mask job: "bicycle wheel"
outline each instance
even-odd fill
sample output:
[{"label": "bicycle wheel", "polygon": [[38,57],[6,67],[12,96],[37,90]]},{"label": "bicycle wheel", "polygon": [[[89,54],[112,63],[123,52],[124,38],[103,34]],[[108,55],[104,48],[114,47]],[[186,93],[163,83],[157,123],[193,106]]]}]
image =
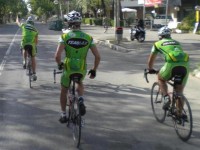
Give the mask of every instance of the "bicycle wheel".
[{"label": "bicycle wheel", "polygon": [[188,101],[184,95],[183,98],[183,105],[181,105],[182,107],[182,116],[180,117],[176,117],[174,120],[174,124],[175,130],[178,136],[181,140],[185,141],[189,140],[189,137],[190,139],[192,133],[193,123],[192,112]]},{"label": "bicycle wheel", "polygon": [[32,83],[32,71],[31,67],[30,60],[28,60],[28,65],[27,66],[29,79],[29,87],[32,88],[31,81]]},{"label": "bicycle wheel", "polygon": [[72,112],[71,114],[72,109],[72,105],[69,101],[68,108],[68,116],[67,127],[70,127],[70,122],[72,119],[72,114],[71,116]]},{"label": "bicycle wheel", "polygon": [[79,104],[78,102],[74,109],[75,111],[74,115],[73,128],[73,138],[76,146],[78,149],[80,145],[81,135],[81,120],[80,109]]},{"label": "bicycle wheel", "polygon": [[158,122],[163,123],[165,120],[166,116],[166,112],[167,111],[163,110],[162,106],[163,108],[163,103],[164,103],[162,94],[160,88],[159,84],[156,82],[155,82],[152,87],[151,92],[151,104],[154,116]]}]

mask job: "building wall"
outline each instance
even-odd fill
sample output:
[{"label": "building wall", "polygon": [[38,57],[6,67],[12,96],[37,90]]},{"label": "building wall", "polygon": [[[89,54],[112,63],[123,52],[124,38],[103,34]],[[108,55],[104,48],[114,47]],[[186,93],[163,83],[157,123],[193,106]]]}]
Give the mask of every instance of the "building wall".
[{"label": "building wall", "polygon": [[[192,11],[194,11],[194,7],[197,5],[200,5],[200,0],[169,0],[168,14],[172,16],[175,20],[180,21]],[[138,0],[121,0],[121,4],[122,8],[126,8],[125,7],[129,8],[133,8],[137,10],[137,17],[139,18],[143,18],[143,6],[138,4]],[[165,14],[165,6],[161,6],[157,8],[151,7],[146,7],[145,9],[147,13],[152,13],[150,12],[154,10],[159,14]],[[180,10],[178,11],[177,12],[174,8],[175,6],[179,6]],[[167,0],[162,0],[165,1]]]}]

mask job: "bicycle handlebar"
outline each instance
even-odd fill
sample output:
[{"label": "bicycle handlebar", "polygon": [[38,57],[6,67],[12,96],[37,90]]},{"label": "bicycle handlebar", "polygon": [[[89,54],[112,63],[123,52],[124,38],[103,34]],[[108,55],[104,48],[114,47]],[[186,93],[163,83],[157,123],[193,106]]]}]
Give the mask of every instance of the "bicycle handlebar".
[{"label": "bicycle handlebar", "polygon": [[56,74],[61,74],[63,72],[61,71],[56,71],[56,70],[55,68],[53,72],[54,80],[54,85],[56,82]]},{"label": "bicycle handlebar", "polygon": [[159,71],[158,70],[154,70],[150,71],[150,70],[145,68],[144,71],[144,78],[145,78],[147,83],[149,83],[148,76],[146,75],[151,74],[158,74]]}]

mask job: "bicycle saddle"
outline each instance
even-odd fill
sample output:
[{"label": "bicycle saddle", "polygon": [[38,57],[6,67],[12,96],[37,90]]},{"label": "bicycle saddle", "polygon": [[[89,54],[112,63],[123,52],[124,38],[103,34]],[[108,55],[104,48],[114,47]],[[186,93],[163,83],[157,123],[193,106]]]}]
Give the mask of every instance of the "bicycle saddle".
[{"label": "bicycle saddle", "polygon": [[181,84],[183,79],[183,76],[181,75],[176,75],[171,79],[175,82],[173,83],[180,84]]},{"label": "bicycle saddle", "polygon": [[70,80],[72,80],[76,82],[79,82],[80,80],[83,76],[82,74],[78,73],[74,73],[70,75]]},{"label": "bicycle saddle", "polygon": [[25,45],[24,47],[25,51],[28,51],[28,53],[31,57],[32,55],[32,45]]}]

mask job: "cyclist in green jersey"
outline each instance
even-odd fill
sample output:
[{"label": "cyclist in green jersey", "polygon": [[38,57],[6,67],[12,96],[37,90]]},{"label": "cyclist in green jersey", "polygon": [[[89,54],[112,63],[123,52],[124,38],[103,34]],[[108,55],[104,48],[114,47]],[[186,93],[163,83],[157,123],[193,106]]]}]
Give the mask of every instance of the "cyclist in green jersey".
[{"label": "cyclist in green jersey", "polygon": [[155,43],[152,48],[151,53],[148,60],[148,67],[150,72],[154,73],[155,71],[153,68],[156,57],[158,53],[160,53],[164,56],[165,62],[164,66],[161,68],[158,74],[158,81],[160,85],[162,93],[163,93],[164,97],[164,102],[163,109],[166,110],[169,108],[171,101],[168,92],[166,81],[171,79],[175,74],[182,76],[182,80],[178,86],[177,84],[177,89],[175,89],[178,94],[182,95],[185,86],[188,79],[189,71],[189,58],[188,54],[184,52],[179,42],[171,38],[171,31],[170,29],[166,27],[162,27],[158,32],[159,37],[159,41],[155,42]]},{"label": "cyclist in green jersey", "polygon": [[[94,67],[89,71],[90,77],[91,79],[95,78],[97,69],[100,61],[100,55],[95,44],[94,43],[93,38],[89,35],[80,30],[80,26],[81,24],[82,18],[79,12],[73,11],[68,14],[66,18],[70,29],[67,33],[62,34],[59,40],[59,42],[55,55],[55,61],[56,61],[58,65],[58,69],[61,70],[63,69],[63,73],[61,77],[61,89],[60,98],[61,112],[61,116],[59,120],[62,124],[67,122],[66,109],[66,102],[67,104],[66,93],[67,95],[70,80],[69,76],[74,73],[81,73],[83,76],[81,80],[82,81],[78,83],[77,93],[78,91],[79,101],[80,105],[81,115],[84,115],[86,113],[86,109],[84,103],[84,97],[83,99],[84,89],[83,80],[86,74],[87,70],[86,58],[87,56],[88,50],[90,49],[95,58],[94,61]],[[65,58],[63,63],[61,60],[61,56],[64,51],[65,51]]]},{"label": "cyclist in green jersey", "polygon": [[27,18],[26,23],[20,23],[17,15],[16,22],[21,29],[22,31],[22,39],[21,46],[23,50],[22,52],[23,54],[23,68],[26,69],[26,61],[27,51],[25,51],[25,47],[27,47],[27,46],[32,48],[31,61],[32,59],[32,68],[33,72],[32,76],[33,80],[37,80],[36,71],[36,62],[35,58],[37,51],[37,50],[36,46],[38,42],[38,32],[36,28],[34,26],[34,22],[32,18],[33,17],[28,17],[28,20]]}]

